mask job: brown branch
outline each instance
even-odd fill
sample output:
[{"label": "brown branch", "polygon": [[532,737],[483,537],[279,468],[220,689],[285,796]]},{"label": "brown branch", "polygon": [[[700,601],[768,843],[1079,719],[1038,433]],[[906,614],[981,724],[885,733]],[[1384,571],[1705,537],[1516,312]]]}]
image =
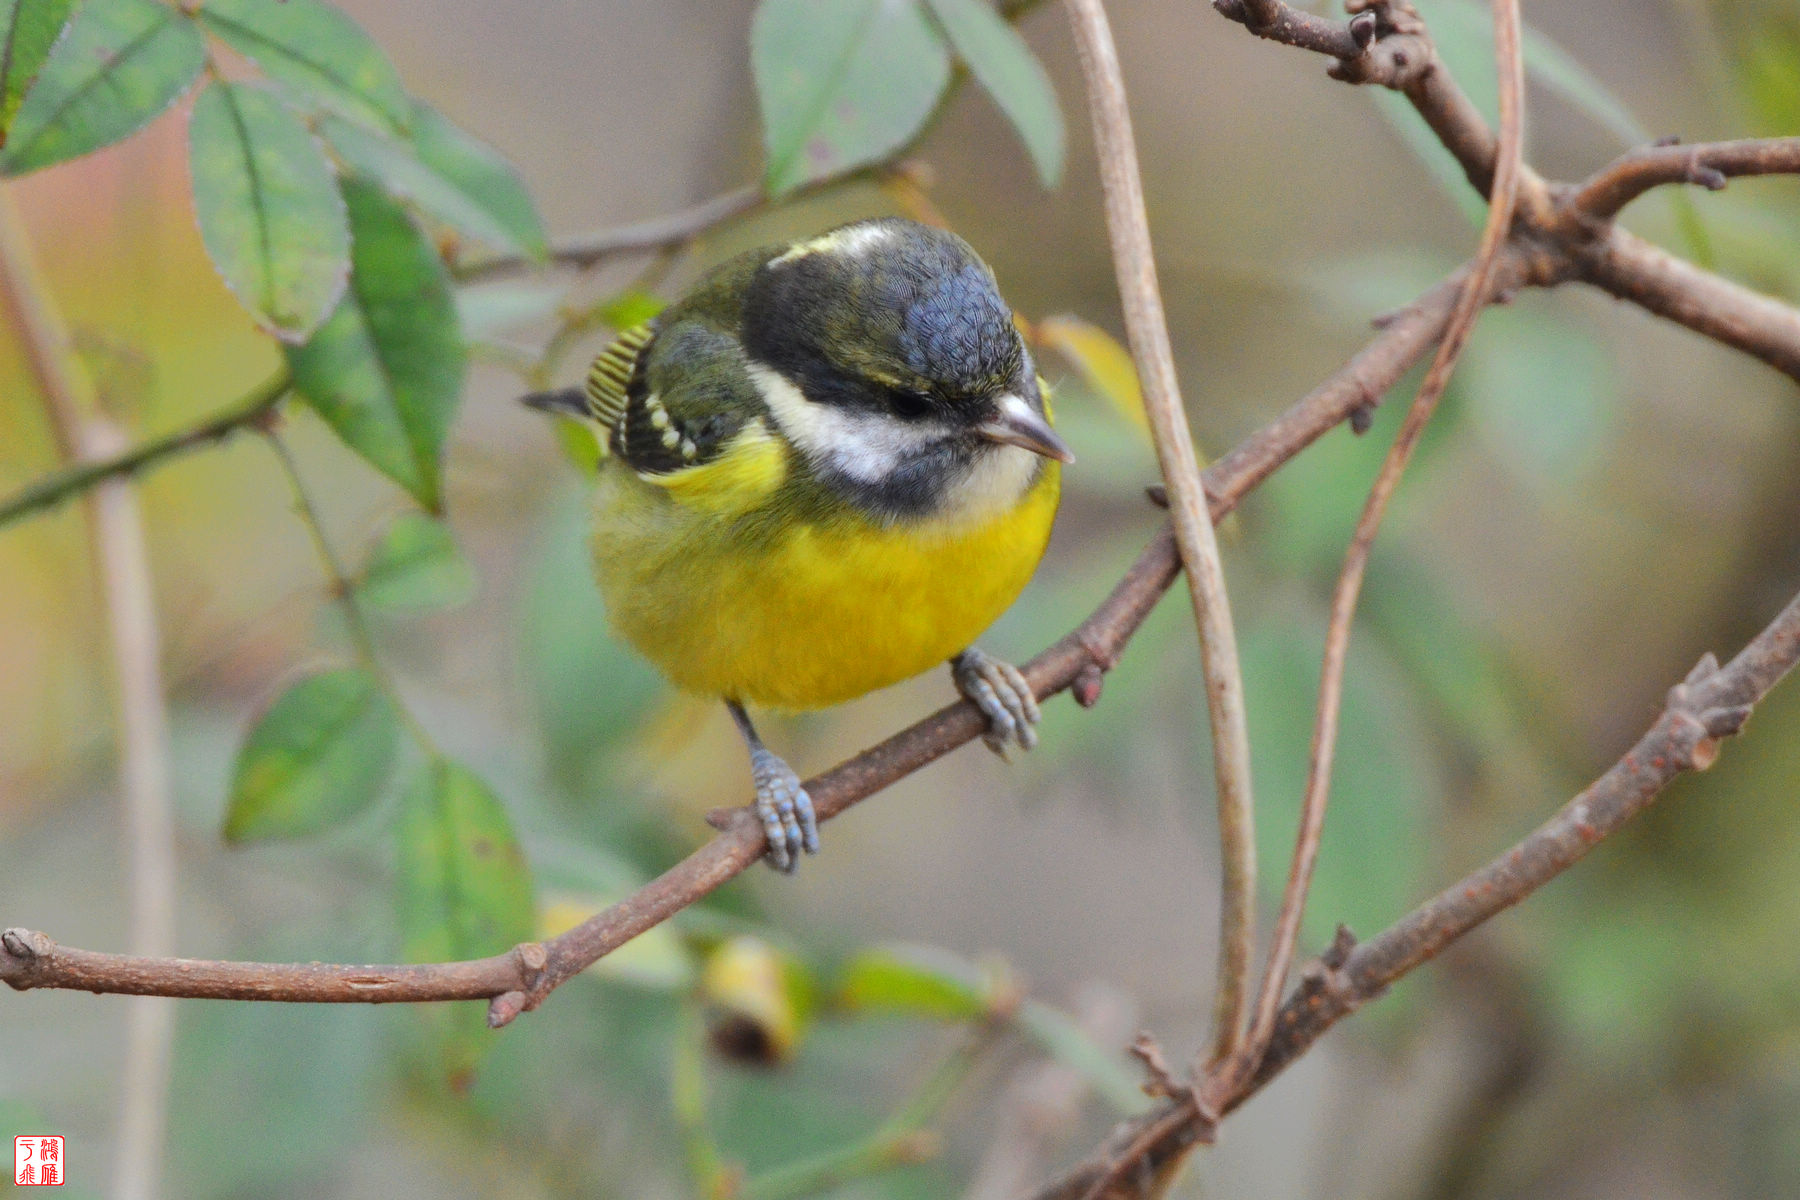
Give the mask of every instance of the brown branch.
[{"label": "brown branch", "polygon": [[1800,136],[1685,145],[1669,144],[1641,148],[1626,154],[1579,185],[1569,203],[1587,216],[1601,220],[1611,219],[1629,203],[1655,187],[1676,183],[1695,184],[1715,191],[1725,187],[1730,177],[1800,173]]},{"label": "brown branch", "polygon": [[[1275,1037],[1253,1074],[1221,1102],[1221,1112],[1229,1112],[1254,1095],[1336,1023],[1488,919],[1528,897],[1638,815],[1681,773],[1708,768],[1717,758],[1720,740],[1739,732],[1753,708],[1800,660],[1800,595],[1795,598],[1723,669],[1709,654],[1668,695],[1665,709],[1644,735],[1611,768],[1520,842],[1443,891],[1367,942],[1357,944],[1345,934],[1305,975],[1278,1015]],[[1134,1152],[1153,1164],[1184,1152],[1206,1130],[1190,1106],[1169,1103],[1121,1125],[1094,1157],[1032,1195],[1034,1200],[1069,1200],[1089,1194],[1094,1181],[1119,1172],[1122,1157]]]},{"label": "brown branch", "polygon": [[1116,49],[1101,0],[1066,0],[1066,8],[1087,84],[1114,263],[1129,340],[1137,366],[1167,496],[1176,542],[1187,579],[1198,632],[1211,729],[1222,865],[1219,956],[1214,1011],[1214,1054],[1221,1059],[1237,1051],[1246,1029],[1254,948],[1255,864],[1253,793],[1243,682],[1223,568],[1178,381],[1157,275],[1130,115]]},{"label": "brown branch", "polygon": [[[1275,11],[1268,21],[1253,18],[1246,0],[1213,0],[1215,10],[1259,36],[1334,58],[1328,74],[1344,82],[1382,86],[1403,93],[1443,144],[1455,156],[1474,189],[1486,198],[1490,190],[1499,143],[1479,111],[1442,63],[1422,21],[1408,0],[1348,0],[1346,7],[1353,15],[1343,22],[1306,13],[1278,0],[1258,0]],[[1535,176],[1525,169],[1526,191],[1535,191]]]},{"label": "brown branch", "polygon": [[1270,1039],[1296,945],[1322,836],[1339,724],[1343,679],[1352,624],[1373,543],[1393,495],[1485,305],[1515,211],[1522,153],[1524,73],[1518,0],[1494,0],[1495,44],[1501,111],[1500,152],[1493,200],[1474,261],[1434,358],[1373,485],[1358,520],[1332,597],[1302,812],[1288,878],[1246,1054],[1215,1082],[1227,1092],[1250,1071]]},{"label": "brown branch", "polygon": [[1759,359],[1800,382],[1800,310],[1675,257],[1619,227],[1608,227],[1599,239],[1574,248],[1577,277],[1616,296]]},{"label": "brown branch", "polygon": [[[721,224],[756,209],[767,201],[761,188],[748,184],[677,212],[553,242],[549,249],[549,261],[556,265],[585,269],[620,254],[674,248]],[[508,255],[484,259],[454,268],[458,281],[471,282],[500,274],[542,266],[540,261],[521,255]]]},{"label": "brown branch", "polygon": [[[759,824],[740,809],[722,816],[722,833],[644,888],[556,939],[481,960],[423,965],[280,964],[137,958],[62,947],[40,932],[9,928],[0,939],[0,978],[18,990],[42,987],[112,993],[294,1002],[381,1003],[496,998],[489,1021],[502,1025],[607,952],[697,901],[757,860],[764,848]],[[1371,405],[1429,350],[1443,330],[1457,291],[1454,279],[1434,288],[1394,318],[1335,375],[1208,468],[1203,476],[1216,522],[1279,467],[1333,427]],[[1179,568],[1172,534],[1167,528],[1155,538],[1091,617],[1023,668],[1034,689],[1043,697],[1110,670],[1137,627],[1173,581]],[[985,722],[971,705],[959,701],[806,784],[824,820],[978,736]]]}]

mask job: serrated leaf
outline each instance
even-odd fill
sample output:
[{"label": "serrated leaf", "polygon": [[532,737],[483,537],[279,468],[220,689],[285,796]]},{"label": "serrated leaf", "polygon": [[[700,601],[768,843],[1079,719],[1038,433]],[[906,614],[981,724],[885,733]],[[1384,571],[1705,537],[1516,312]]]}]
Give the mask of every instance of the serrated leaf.
[{"label": "serrated leaf", "polygon": [[327,160],[304,125],[268,93],[250,85],[219,83],[206,87],[195,104],[190,125],[190,168],[197,219],[208,254],[232,291],[265,329],[286,341],[301,341],[322,323],[343,294],[350,267],[350,234],[344,207]]},{"label": "serrated leaf", "polygon": [[411,120],[411,104],[396,69],[378,45],[349,17],[323,0],[208,0],[196,15],[216,36],[257,64],[272,78],[340,113],[403,131]]},{"label": "serrated leaf", "polygon": [[370,185],[345,180],[343,187],[352,236],[352,268],[349,286],[337,309],[305,345],[286,350],[297,390],[347,444],[435,512],[440,506],[441,454],[459,397],[466,359],[448,275],[433,246],[401,207]]},{"label": "serrated leaf", "polygon": [[501,952],[533,936],[535,916],[530,875],[504,806],[481,779],[462,765],[438,758],[427,765],[405,792],[397,829],[399,914],[404,954],[408,962],[445,961],[480,957]]},{"label": "serrated leaf", "polygon": [[81,155],[127,137],[166,109],[189,87],[206,62],[205,40],[191,20],[174,7],[151,0],[91,0],[82,7],[52,50],[12,121],[4,151],[0,151],[0,174],[17,175]]},{"label": "serrated leaf", "polygon": [[[535,912],[531,877],[503,805],[481,779],[459,764],[434,758],[404,794],[397,829],[397,903],[404,958],[410,962],[455,961],[497,954],[534,936]],[[423,1006],[421,1017],[437,1038],[432,1064],[454,1090],[465,1090],[476,1065],[492,1042],[481,1004]]]},{"label": "serrated leaf", "polygon": [[1089,389],[1103,397],[1114,410],[1147,437],[1150,431],[1138,375],[1129,351],[1107,331],[1078,317],[1066,315],[1046,318],[1031,327],[1037,345],[1055,350],[1074,366]]},{"label": "serrated leaf", "polygon": [[533,199],[512,164],[430,106],[419,102],[414,109],[411,146],[420,160],[477,205],[508,237],[508,244],[538,262],[548,258],[548,237]]},{"label": "serrated leaf", "polygon": [[472,569],[461,553],[449,529],[441,521],[420,513],[405,513],[394,520],[373,548],[358,582],[357,596],[371,606],[395,610],[439,609],[464,604],[474,595],[475,577]]},{"label": "serrated leaf", "polygon": [[25,93],[44,64],[52,45],[65,28],[75,0],[0,0],[0,148],[5,146],[8,131]]},{"label": "serrated leaf", "polygon": [[319,122],[320,132],[336,154],[353,173],[377,185],[394,197],[412,202],[425,214],[470,237],[516,253],[525,253],[525,247],[506,224],[491,211],[481,199],[465,191],[459,181],[448,178],[419,158],[413,145],[342,119],[328,116]]},{"label": "serrated leaf", "polygon": [[929,0],[930,6],[943,27],[956,54],[1004,112],[1026,146],[1042,185],[1051,189],[1059,183],[1065,159],[1066,136],[1061,110],[1048,74],[1019,33],[985,0]]},{"label": "serrated leaf", "polygon": [[230,792],[223,836],[234,842],[317,833],[352,816],[372,802],[386,778],[395,751],[399,729],[397,713],[375,680],[364,669],[347,668],[310,676],[289,687],[256,722],[239,753]]},{"label": "serrated leaf", "polygon": [[874,162],[900,148],[921,129],[948,82],[950,59],[943,37],[928,21],[916,0],[763,0],[754,20],[751,37],[752,66],[762,113],[767,160],[765,187],[773,195]]}]

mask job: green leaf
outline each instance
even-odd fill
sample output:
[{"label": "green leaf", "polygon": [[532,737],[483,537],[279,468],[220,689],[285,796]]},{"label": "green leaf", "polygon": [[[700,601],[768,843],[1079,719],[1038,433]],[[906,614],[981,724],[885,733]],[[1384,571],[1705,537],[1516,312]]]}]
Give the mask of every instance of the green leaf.
[{"label": "green leaf", "polygon": [[[503,805],[480,778],[458,764],[435,758],[405,793],[397,830],[397,899],[403,954],[410,962],[437,962],[477,958],[499,953],[534,936],[535,916],[532,880]],[[429,1059],[453,1090],[466,1090],[474,1069],[492,1044],[482,1004],[424,1006],[421,1017],[437,1043]]]},{"label": "green leaf", "polygon": [[[392,196],[413,202],[422,212],[470,237],[512,252],[526,253],[526,245],[505,220],[489,209],[486,199],[465,189],[462,180],[446,176],[418,156],[415,146],[374,132],[358,124],[328,116],[320,122],[319,129],[334,152],[353,173],[377,184]],[[539,248],[544,244],[540,229],[535,234]]]},{"label": "green leaf", "polygon": [[1474,426],[1495,456],[1513,469],[1523,482],[1547,494],[1562,494],[1582,473],[1596,468],[1615,422],[1618,388],[1610,355],[1576,315],[1551,313],[1540,309],[1502,308],[1484,315],[1482,328],[1463,366],[1463,384]]},{"label": "green leaf", "polygon": [[358,583],[358,596],[372,606],[395,610],[448,608],[468,602],[475,590],[474,572],[460,552],[449,529],[441,521],[420,513],[405,513],[395,520],[372,550]]},{"label": "green leaf", "polygon": [[767,162],[765,186],[772,195],[876,161],[900,148],[921,129],[949,80],[949,49],[915,0],[764,0],[754,19],[751,38],[752,64],[763,120]]},{"label": "green leaf", "polygon": [[466,359],[448,276],[432,245],[397,204],[366,184],[346,180],[343,188],[352,234],[352,270],[349,288],[335,312],[306,344],[287,351],[297,391],[351,447],[435,512],[440,506],[441,453],[459,397]]},{"label": "green leaf", "polygon": [[955,52],[1007,116],[1025,144],[1043,186],[1053,188],[1060,180],[1065,158],[1065,131],[1060,106],[1047,72],[1015,28],[985,0],[930,0],[930,7],[942,25]]},{"label": "green leaf", "polygon": [[[0,161],[0,174],[17,175],[78,156],[124,138],[165,110],[189,87],[206,61],[205,41],[193,22],[175,7],[150,0],[88,0],[53,48],[14,117]],[[30,7],[36,0],[21,0]]]},{"label": "green leaf", "polygon": [[548,238],[537,209],[515,168],[495,151],[451,122],[434,108],[421,103],[415,104],[411,143],[419,159],[483,210],[508,235],[505,245],[514,246],[533,259],[542,261],[548,258]]},{"label": "green leaf", "polygon": [[[1432,757],[1433,740],[1419,717],[1416,698],[1390,659],[1369,639],[1355,637],[1346,668],[1337,756],[1331,781],[1331,799],[1303,927],[1307,947],[1323,946],[1339,921],[1360,932],[1382,927],[1419,897],[1429,841],[1425,817],[1430,799],[1443,791]],[[1287,876],[1305,781],[1318,682],[1323,622],[1264,618],[1250,623],[1241,645],[1253,742],[1253,773],[1260,794],[1257,833],[1261,877],[1272,894]]]},{"label": "green leaf", "polygon": [[530,876],[504,806],[482,780],[460,764],[437,758],[426,766],[404,795],[397,832],[398,852],[397,883],[403,952],[408,962],[450,961],[492,955],[534,937],[535,913]]},{"label": "green leaf", "polygon": [[8,130],[25,93],[44,64],[52,45],[67,23],[75,0],[0,0],[0,147],[4,147]]},{"label": "green leaf", "polygon": [[374,799],[386,778],[395,751],[399,727],[396,712],[376,681],[365,670],[350,668],[309,676],[286,690],[259,719],[239,752],[230,791],[223,835],[232,842],[317,833],[354,815]]},{"label": "green leaf", "polygon": [[862,1011],[884,1011],[943,1020],[973,1019],[989,1013],[991,1006],[991,982],[970,964],[946,952],[927,947],[889,946],[860,951],[845,964],[839,975],[835,1001],[845,1008]]},{"label": "green leaf", "polygon": [[383,126],[405,130],[411,119],[411,105],[396,69],[376,43],[345,14],[322,0],[209,0],[196,15],[214,34],[262,68],[269,76],[336,111]]},{"label": "green leaf", "polygon": [[324,321],[343,294],[350,267],[350,235],[343,202],[324,154],[300,121],[264,90],[241,84],[214,83],[200,94],[190,122],[190,166],[198,224],[208,253],[229,287],[262,326],[283,340],[301,341]]}]

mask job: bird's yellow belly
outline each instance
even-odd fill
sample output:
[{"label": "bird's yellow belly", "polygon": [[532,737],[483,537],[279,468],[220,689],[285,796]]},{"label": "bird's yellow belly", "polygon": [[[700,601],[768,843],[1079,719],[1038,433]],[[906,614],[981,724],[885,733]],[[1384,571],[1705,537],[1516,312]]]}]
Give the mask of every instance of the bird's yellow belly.
[{"label": "bird's yellow belly", "polygon": [[1053,462],[1017,506],[1006,514],[963,528],[878,527],[856,519],[828,524],[797,522],[773,538],[748,545],[731,534],[729,520],[688,509],[662,495],[638,494],[633,479],[603,480],[595,536],[596,568],[613,627],[676,685],[690,692],[787,709],[827,707],[919,674],[966,648],[1012,603],[1038,565],[1054,519],[1059,483]]}]

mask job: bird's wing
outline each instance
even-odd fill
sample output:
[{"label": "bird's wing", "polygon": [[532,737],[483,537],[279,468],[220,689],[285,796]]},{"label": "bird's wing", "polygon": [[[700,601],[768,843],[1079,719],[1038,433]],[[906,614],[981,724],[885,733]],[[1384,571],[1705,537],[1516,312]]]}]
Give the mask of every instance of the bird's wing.
[{"label": "bird's wing", "polygon": [[588,372],[584,388],[589,414],[608,431],[602,440],[604,444],[628,407],[628,393],[641,356],[646,346],[653,340],[656,330],[654,318],[625,330],[596,357]]},{"label": "bird's wing", "polygon": [[613,412],[613,418],[599,417],[607,427],[608,450],[646,481],[666,490],[673,499],[690,507],[726,512],[753,506],[786,480],[787,458],[766,419],[767,409],[748,372],[739,340],[703,314],[673,313],[633,350],[624,336],[597,359],[589,377],[589,400],[596,413]]}]

